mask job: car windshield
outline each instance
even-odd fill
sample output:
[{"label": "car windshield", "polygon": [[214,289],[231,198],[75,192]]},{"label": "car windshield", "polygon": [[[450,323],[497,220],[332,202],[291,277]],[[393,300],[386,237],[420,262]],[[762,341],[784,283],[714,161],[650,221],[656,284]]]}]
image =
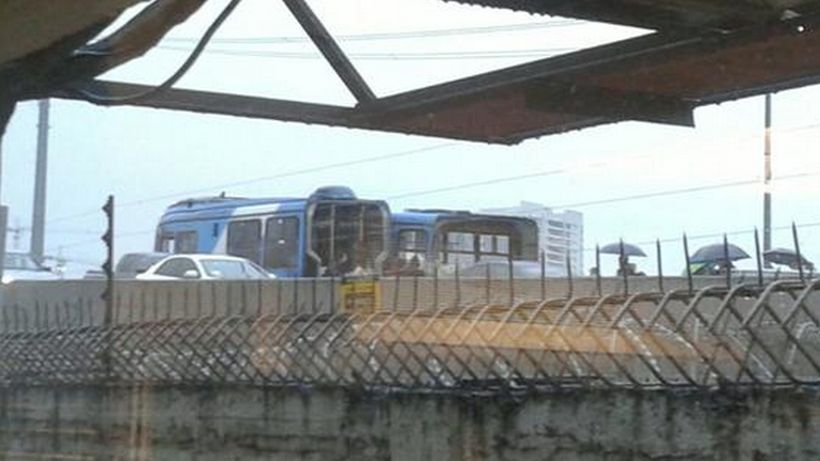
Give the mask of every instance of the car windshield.
[{"label": "car windshield", "polygon": [[5,255],[4,266],[5,269],[28,270],[45,270],[44,268],[36,263],[30,255],[24,254],[17,254],[9,253]]},{"label": "car windshield", "polygon": [[251,264],[241,261],[224,259],[209,259],[202,261],[202,265],[207,275],[214,278],[225,279],[261,279],[269,277],[265,272]]}]

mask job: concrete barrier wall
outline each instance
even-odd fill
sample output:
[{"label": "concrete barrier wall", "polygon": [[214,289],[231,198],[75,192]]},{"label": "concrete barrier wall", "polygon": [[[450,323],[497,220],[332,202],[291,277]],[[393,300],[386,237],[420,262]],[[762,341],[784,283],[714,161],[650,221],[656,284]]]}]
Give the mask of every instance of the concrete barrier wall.
[{"label": "concrete barrier wall", "polygon": [[103,460],[391,460],[395,461],[484,460],[820,460],[820,394],[803,391],[724,393],[623,392],[574,392],[513,397],[412,394],[375,394],[340,389],[206,388],[35,387],[0,389],[0,459]]},{"label": "concrete barrier wall", "polygon": [[[335,312],[341,305],[341,281],[325,279],[285,279],[260,282],[197,282],[183,281],[163,282],[117,281],[113,322],[120,323],[142,320],[201,317],[211,315],[261,315],[265,314]],[[38,328],[82,324],[102,325],[106,306],[101,297],[105,287],[105,281],[89,280],[69,281],[19,282],[0,288],[0,329]],[[506,305],[523,301],[542,299],[542,282],[538,279],[502,280],[462,279],[457,282],[451,278],[440,279],[404,277],[400,279],[386,278],[380,280],[381,307],[386,310],[461,306],[488,303]],[[563,298],[569,296],[592,296],[598,293],[595,279],[587,277],[573,280],[572,285],[565,279],[549,278],[545,280],[543,293],[546,298]],[[658,290],[658,280],[650,277],[632,277],[628,281],[630,293]],[[623,293],[624,287],[621,278],[603,278],[602,293]],[[725,286],[725,279],[720,277],[696,277],[695,289],[712,285]],[[664,279],[664,289],[684,289],[688,286],[686,278],[670,277]]]}]

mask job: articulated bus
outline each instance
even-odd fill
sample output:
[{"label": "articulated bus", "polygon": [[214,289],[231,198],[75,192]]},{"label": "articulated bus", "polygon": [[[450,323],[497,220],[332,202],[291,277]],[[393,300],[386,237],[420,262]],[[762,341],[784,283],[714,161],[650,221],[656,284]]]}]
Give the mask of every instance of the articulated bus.
[{"label": "articulated bus", "polygon": [[463,268],[482,261],[504,260],[525,261],[537,261],[539,256],[537,223],[530,218],[507,216],[475,214],[470,212],[435,209],[422,210],[412,209],[391,215],[390,256],[385,272],[391,274],[431,274],[434,266],[446,273],[454,271],[456,265]]},{"label": "articulated bus", "polygon": [[240,256],[255,262],[278,277],[307,277],[344,275],[352,272],[379,274],[388,255],[389,227],[390,217],[388,205],[383,201],[358,199],[349,188],[333,186],[320,188],[308,198],[239,198],[221,196],[183,200],[168,207],[158,225],[155,246],[156,251],[175,253],[213,253]]}]

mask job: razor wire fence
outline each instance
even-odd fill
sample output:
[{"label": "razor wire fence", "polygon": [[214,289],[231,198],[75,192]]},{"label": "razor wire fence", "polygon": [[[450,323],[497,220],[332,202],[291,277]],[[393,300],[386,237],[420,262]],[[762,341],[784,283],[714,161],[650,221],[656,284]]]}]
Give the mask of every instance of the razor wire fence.
[{"label": "razor wire fence", "polygon": [[265,313],[250,310],[172,318],[141,317],[107,326],[77,318],[78,311],[51,312],[47,320],[5,323],[0,338],[0,384],[45,384],[124,383],[204,385],[225,384],[249,384],[266,386],[323,385],[483,391],[579,388],[712,388],[730,386],[820,386],[820,281],[781,280],[765,285],[746,283],[730,287],[715,285],[692,291],[684,289],[590,296],[564,296],[519,302],[511,306],[501,303],[468,302],[435,308],[385,309],[349,314],[333,310]]}]

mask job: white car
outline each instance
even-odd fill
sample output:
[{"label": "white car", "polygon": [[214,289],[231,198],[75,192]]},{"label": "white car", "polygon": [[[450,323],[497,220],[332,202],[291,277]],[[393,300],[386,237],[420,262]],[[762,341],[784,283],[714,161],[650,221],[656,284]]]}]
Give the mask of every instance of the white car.
[{"label": "white car", "polygon": [[242,258],[223,255],[201,254],[175,254],[162,259],[137,276],[137,280],[260,280],[269,279],[274,277],[252,261]]},{"label": "white car", "polygon": [[49,268],[37,263],[28,253],[7,252],[5,256],[2,279],[2,284],[7,284],[19,280],[60,280],[59,275],[54,273]]}]

